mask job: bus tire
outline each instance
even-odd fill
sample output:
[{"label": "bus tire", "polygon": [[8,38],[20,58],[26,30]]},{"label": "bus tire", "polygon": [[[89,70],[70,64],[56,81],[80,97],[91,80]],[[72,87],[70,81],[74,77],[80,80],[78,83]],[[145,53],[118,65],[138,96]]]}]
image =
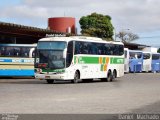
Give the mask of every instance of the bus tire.
[{"label": "bus tire", "polygon": [[80,74],[79,71],[76,71],[74,75],[74,79],[70,82],[74,83],[78,83],[80,78]]},{"label": "bus tire", "polygon": [[49,80],[51,79],[47,80],[46,80],[48,84],[53,84],[54,82],[54,80]]},{"label": "bus tire", "polygon": [[109,70],[107,76],[107,81],[110,82],[113,80],[112,72]]},{"label": "bus tire", "polygon": [[117,74],[116,70],[113,71],[112,80],[115,80],[117,76]]}]

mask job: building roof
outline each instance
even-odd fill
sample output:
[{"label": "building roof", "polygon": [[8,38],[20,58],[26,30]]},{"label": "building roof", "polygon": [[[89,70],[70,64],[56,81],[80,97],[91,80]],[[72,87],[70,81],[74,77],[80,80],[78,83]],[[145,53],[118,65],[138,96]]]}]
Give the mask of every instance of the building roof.
[{"label": "building roof", "polygon": [[137,49],[138,50],[139,49],[140,50],[146,47],[151,47],[146,45],[134,43],[124,42],[124,46],[127,48],[131,49],[132,50]]},{"label": "building roof", "polygon": [[12,23],[0,22],[0,33],[3,34],[14,35],[18,36],[16,35],[20,36],[18,35],[22,36],[26,36],[39,37],[37,38],[41,37],[40,38],[45,36],[47,34],[65,34],[61,32],[60,32],[47,29],[43,29],[41,28],[28,26],[17,24]]}]

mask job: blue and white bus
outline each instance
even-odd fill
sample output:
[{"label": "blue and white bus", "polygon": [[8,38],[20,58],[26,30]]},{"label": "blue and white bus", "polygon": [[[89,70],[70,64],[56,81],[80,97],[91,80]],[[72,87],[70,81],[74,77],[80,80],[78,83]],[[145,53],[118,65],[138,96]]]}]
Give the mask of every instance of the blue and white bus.
[{"label": "blue and white bus", "polygon": [[0,77],[8,77],[27,76],[34,76],[34,52],[36,45],[36,44],[4,44],[0,44]]},{"label": "blue and white bus", "polygon": [[143,52],[142,51],[134,50],[129,50],[129,71],[132,72],[142,72],[143,64]]},{"label": "blue and white bus", "polygon": [[152,53],[152,72],[160,72],[160,53]]}]

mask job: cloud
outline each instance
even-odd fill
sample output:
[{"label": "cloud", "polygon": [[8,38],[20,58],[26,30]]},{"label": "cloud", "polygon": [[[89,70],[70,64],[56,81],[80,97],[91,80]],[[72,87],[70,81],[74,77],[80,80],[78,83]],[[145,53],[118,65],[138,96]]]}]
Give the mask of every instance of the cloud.
[{"label": "cloud", "polygon": [[14,18],[19,19],[19,21],[29,24],[33,26],[47,27],[47,18],[52,17],[59,17],[64,16],[75,17],[78,23],[79,18],[83,16],[88,15],[94,12],[101,13],[101,14],[110,15],[112,18],[112,22],[117,31],[119,30],[128,28],[137,33],[140,32],[144,32],[155,31],[160,29],[160,1],[158,0],[80,0],[78,1],[72,0],[22,0],[22,3],[17,5],[7,7],[7,6],[3,7],[3,9],[1,9],[0,15],[0,19],[3,18]]}]

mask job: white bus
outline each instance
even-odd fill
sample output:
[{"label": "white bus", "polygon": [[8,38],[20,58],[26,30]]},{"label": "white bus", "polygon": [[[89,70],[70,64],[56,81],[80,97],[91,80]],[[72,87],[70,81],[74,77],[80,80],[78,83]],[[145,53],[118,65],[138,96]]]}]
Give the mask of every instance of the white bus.
[{"label": "white bus", "polygon": [[151,65],[152,67],[152,56],[151,52],[143,52],[143,66],[142,71],[145,72],[150,72],[152,68]]},{"label": "white bus", "polygon": [[125,73],[129,73],[129,49],[128,48],[124,48],[124,57],[125,55],[124,64],[124,71]]},{"label": "white bus", "polygon": [[123,43],[119,42],[108,42],[103,40],[99,38],[90,37],[78,36],[73,36],[71,37],[53,37],[40,39],[37,45],[36,55],[35,60],[35,78],[47,80],[48,83],[53,83],[55,79],[56,80],[70,80],[74,83],[76,83],[80,81],[80,79],[86,80],[89,79],[99,78],[102,80],[111,81],[117,77],[120,77],[124,75],[124,47]]}]

